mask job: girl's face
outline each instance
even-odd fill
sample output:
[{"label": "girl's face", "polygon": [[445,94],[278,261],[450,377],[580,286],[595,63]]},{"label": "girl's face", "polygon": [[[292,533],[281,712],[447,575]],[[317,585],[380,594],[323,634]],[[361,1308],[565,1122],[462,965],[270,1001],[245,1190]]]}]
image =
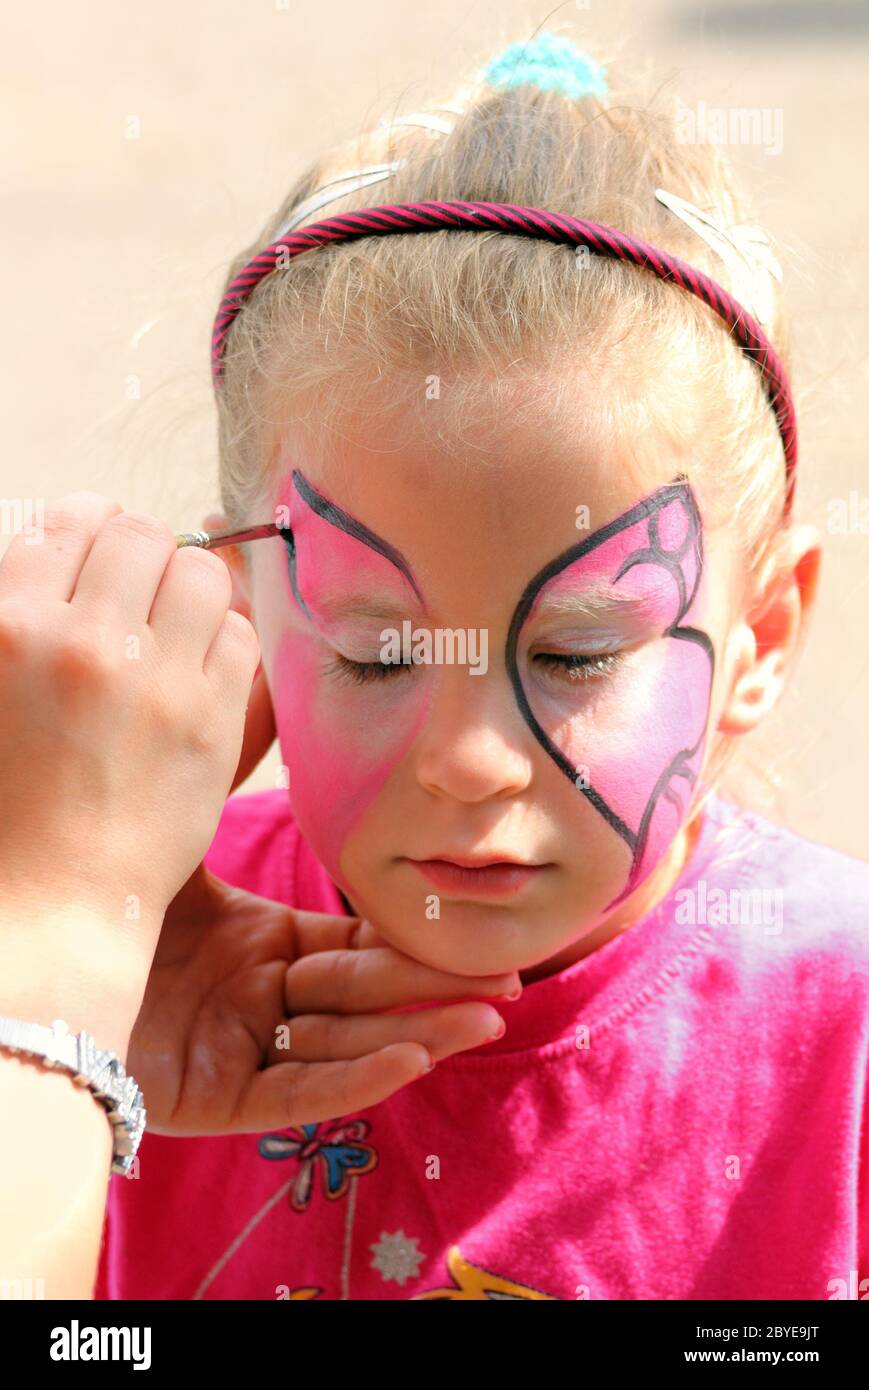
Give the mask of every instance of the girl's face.
[{"label": "girl's face", "polygon": [[[252,548],[253,608],[296,820],[333,880],[385,940],[432,966],[465,975],[568,963],[652,904],[676,874],[687,847],[683,827],[698,785],[727,680],[723,665],[733,561],[724,536],[703,530],[703,498],[672,443],[645,434],[641,442],[647,484],[638,485],[617,446],[566,444],[562,405],[556,430],[542,405],[523,422],[476,421],[472,455],[431,444],[425,418],[438,404],[425,401],[416,420],[406,410],[353,422],[328,452],[303,429],[287,427],[280,440],[274,504],[284,539]],[[428,861],[518,860],[525,872],[452,872]]]}]

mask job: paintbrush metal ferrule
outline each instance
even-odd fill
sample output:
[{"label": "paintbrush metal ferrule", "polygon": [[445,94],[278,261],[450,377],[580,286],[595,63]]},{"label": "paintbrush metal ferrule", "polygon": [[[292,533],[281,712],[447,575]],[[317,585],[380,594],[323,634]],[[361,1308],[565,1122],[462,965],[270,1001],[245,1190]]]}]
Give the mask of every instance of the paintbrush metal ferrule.
[{"label": "paintbrush metal ferrule", "polygon": [[227,544],[244,542],[279,535],[282,529],[277,523],[272,522],[245,529],[208,532],[204,531],[176,534],[176,548],[192,546],[207,549],[213,549]]}]

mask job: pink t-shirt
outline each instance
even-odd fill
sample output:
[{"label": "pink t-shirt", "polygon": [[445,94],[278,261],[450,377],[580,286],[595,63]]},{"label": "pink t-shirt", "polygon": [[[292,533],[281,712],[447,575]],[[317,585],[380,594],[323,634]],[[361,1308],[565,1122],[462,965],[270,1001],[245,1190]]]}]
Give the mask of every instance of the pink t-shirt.
[{"label": "pink t-shirt", "polygon": [[[526,986],[519,1001],[500,1006],[508,1029],[498,1041],[444,1059],[428,1074],[367,1111],[274,1134],[177,1139],[145,1133],[137,1178],[111,1177],[97,1299],[822,1299],[869,1297],[869,1135],[866,1128],[869,1033],[869,866],[712,799],[690,863],[664,902],[625,932],[562,972]],[[231,797],[205,862],[231,884],[300,908],[344,915],[341,898],[293,820],[285,790]]]}]

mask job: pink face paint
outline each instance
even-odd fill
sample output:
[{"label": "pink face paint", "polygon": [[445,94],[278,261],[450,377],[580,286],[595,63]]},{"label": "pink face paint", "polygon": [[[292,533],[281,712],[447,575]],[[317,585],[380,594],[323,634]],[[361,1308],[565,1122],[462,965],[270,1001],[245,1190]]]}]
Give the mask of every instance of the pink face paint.
[{"label": "pink face paint", "polygon": [[[522,714],[538,741],[630,850],[631,866],[625,886],[610,908],[630,893],[659,862],[685,818],[702,761],[714,668],[714,653],[708,634],[689,624],[699,601],[703,563],[701,521],[692,490],[679,480],[664,487],[548,564],[528,583],[512,619],[506,653],[507,666]],[[642,659],[604,679],[605,695],[600,680],[543,682],[533,660],[516,662],[520,636],[529,631],[548,600],[604,588],[638,601],[648,626],[654,616],[661,637],[643,645]],[[583,648],[573,639],[566,646]]]},{"label": "pink face paint", "polygon": [[290,525],[285,531],[289,582],[295,599],[294,617],[280,641],[275,660],[277,725],[282,754],[290,772],[290,796],[300,823],[334,882],[349,896],[352,890],[340,871],[341,850],[347,836],[383,788],[394,768],[401,762],[424,721],[431,695],[426,672],[399,673],[358,684],[327,669],[337,660],[336,645],[349,659],[378,661],[382,629],[401,626],[400,621],[342,616],[338,611],[351,595],[389,599],[399,615],[425,612],[421,591],[403,555],[355,518],[317,492],[297,469],[277,500],[289,511]]},{"label": "pink face paint", "polygon": [[[685,817],[702,761],[715,657],[707,634],[689,622],[696,615],[702,591],[702,529],[694,494],[681,479],[661,489],[548,564],[527,585],[512,617],[505,660],[522,715],[546,752],[609,825],[625,859],[625,885],[610,907],[629,894],[661,859]],[[356,660],[377,661],[381,626],[400,626],[398,615],[426,612],[422,594],[406,561],[397,550],[319,492],[296,469],[278,501],[287,503],[291,524],[286,533],[289,583],[294,596],[293,616],[276,652],[278,733],[291,778],[291,795],[298,820],[334,881],[350,896],[353,889],[340,872],[341,851],[348,835],[372,805],[424,726],[431,699],[431,672],[425,669],[357,684],[328,672],[337,647]],[[546,652],[556,645],[583,651],[582,638],[563,642],[534,641],[538,619],[552,599],[604,591],[634,600],[646,629],[637,660],[625,657],[625,669],[601,680],[541,682],[534,660],[516,652],[528,632],[533,645]],[[340,616],[350,595],[392,601],[397,618],[379,621]],[[590,635],[589,654],[601,649],[599,630],[583,622],[578,628]]]}]

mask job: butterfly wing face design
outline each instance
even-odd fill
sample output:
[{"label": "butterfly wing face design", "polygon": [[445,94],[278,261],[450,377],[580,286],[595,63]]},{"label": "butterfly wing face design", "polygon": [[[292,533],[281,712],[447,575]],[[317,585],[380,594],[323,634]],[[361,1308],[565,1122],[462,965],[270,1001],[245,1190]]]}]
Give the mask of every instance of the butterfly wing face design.
[{"label": "butterfly wing face design", "polygon": [[299,819],[333,879],[347,894],[352,891],[340,869],[341,849],[351,830],[366,812],[406,753],[423,722],[430,698],[430,685],[422,678],[384,680],[361,687],[337,678],[332,669],[338,652],[369,663],[378,661],[383,626],[380,621],[336,617],[333,601],[351,594],[385,593],[402,612],[425,606],[419,586],[400,552],[314,488],[299,470],[294,471],[280,499],[287,507],[291,525],[283,529],[289,583],[299,615],[285,630],[276,657],[275,676],[280,695],[275,712],[282,753],[290,774],[290,795]]},{"label": "butterfly wing face design", "polygon": [[[604,819],[622,845],[626,881],[616,903],[633,890],[662,857],[687,813],[702,763],[714,666],[712,641],[694,622],[702,605],[703,553],[701,520],[693,492],[685,479],[675,480],[552,561],[529,582],[515,610],[507,641],[506,665],[523,718],[549,756]],[[425,720],[432,690],[428,681],[380,683],[361,690],[323,676],[327,648],[342,645],[330,615],[329,594],[361,588],[390,589],[403,606],[425,605],[411,570],[399,552],[317,491],[295,470],[288,490],[292,525],[285,530],[289,581],[300,618],[287,632],[277,660],[277,678],[285,689],[279,724],[281,743],[293,780],[290,797],[305,810],[306,826],[335,882],[349,892],[338,866],[342,843],[408,751]],[[627,650],[614,673],[586,680],[545,677],[523,649],[543,601],[593,591],[630,598],[647,615],[644,639]]]},{"label": "butterfly wing face design", "polygon": [[[550,757],[607,822],[629,851],[630,866],[625,885],[616,902],[629,894],[660,860],[687,813],[703,756],[715,657],[709,636],[691,623],[701,601],[703,566],[702,525],[692,489],[682,480],[667,485],[551,562],[527,586],[514,615],[507,644],[507,665],[519,706],[528,725]],[[592,592],[623,595],[641,603],[651,639],[626,652],[613,674],[587,679],[544,678],[535,662],[523,658],[523,636],[531,633],[543,601]]]}]

